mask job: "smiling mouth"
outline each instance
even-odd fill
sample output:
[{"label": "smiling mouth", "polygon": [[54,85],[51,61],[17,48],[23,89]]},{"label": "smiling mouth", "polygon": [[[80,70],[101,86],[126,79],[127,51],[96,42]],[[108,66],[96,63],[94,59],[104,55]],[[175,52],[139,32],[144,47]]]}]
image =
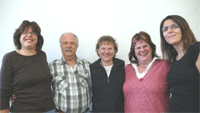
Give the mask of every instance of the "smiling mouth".
[{"label": "smiling mouth", "polygon": [[25,41],[32,42],[34,40],[29,39],[25,39]]},{"label": "smiling mouth", "polygon": [[175,36],[176,35],[172,35],[168,36],[168,38],[171,38]]},{"label": "smiling mouth", "polygon": [[141,53],[138,55],[142,56],[146,56],[148,53],[146,51],[145,53]]}]

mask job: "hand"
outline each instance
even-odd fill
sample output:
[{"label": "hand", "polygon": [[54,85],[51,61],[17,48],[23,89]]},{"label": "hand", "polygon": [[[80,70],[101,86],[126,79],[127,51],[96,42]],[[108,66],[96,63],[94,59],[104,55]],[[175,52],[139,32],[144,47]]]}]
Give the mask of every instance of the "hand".
[{"label": "hand", "polygon": [[57,113],[65,113],[61,110],[57,110]]},{"label": "hand", "polygon": [[12,104],[16,98],[17,97],[13,94],[12,94],[10,99],[11,101]]}]

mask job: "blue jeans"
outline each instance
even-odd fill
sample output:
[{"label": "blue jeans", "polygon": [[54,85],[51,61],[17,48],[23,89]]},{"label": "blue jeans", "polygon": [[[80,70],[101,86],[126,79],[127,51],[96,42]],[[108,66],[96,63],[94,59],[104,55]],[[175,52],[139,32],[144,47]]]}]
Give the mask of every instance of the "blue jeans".
[{"label": "blue jeans", "polygon": [[56,113],[56,110],[54,109],[51,110],[46,112],[42,112],[45,113]]},{"label": "blue jeans", "polygon": [[[53,109],[52,110],[44,112],[42,113],[56,113],[56,111],[57,110]],[[9,113],[13,113],[15,112],[10,112],[9,110]]]}]

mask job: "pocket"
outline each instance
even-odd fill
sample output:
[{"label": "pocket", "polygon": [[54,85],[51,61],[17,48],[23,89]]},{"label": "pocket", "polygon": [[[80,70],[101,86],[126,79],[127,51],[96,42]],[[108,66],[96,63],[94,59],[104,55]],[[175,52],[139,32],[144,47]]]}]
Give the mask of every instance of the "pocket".
[{"label": "pocket", "polygon": [[57,91],[58,90],[59,91],[66,90],[68,86],[69,82],[68,77],[64,76],[58,76],[54,79],[56,79],[54,85]]},{"label": "pocket", "polygon": [[79,78],[79,82],[81,87],[87,88],[88,86],[88,84],[86,78],[80,77]]}]

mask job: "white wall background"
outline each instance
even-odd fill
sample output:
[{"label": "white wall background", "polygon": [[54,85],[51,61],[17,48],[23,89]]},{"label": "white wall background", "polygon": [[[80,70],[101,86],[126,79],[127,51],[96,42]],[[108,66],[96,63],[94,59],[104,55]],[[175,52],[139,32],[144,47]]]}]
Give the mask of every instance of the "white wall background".
[{"label": "white wall background", "polygon": [[42,30],[42,34],[44,38],[44,42],[43,49],[47,55],[48,61],[51,61],[55,59],[61,58],[62,55],[60,49],[59,42],[59,38],[62,33],[67,32],[72,32],[76,34],[79,38],[79,47],[77,51],[77,55],[82,58],[89,60],[90,62],[94,62],[98,57],[95,51],[95,46],[98,39],[100,37],[103,35],[110,35],[114,37],[117,41],[119,48],[119,50],[116,56],[121,59],[125,60],[126,64],[129,63],[128,57],[128,53],[130,48],[130,43],[132,36],[136,33],[140,31],[145,31],[150,34],[153,41],[157,47],[157,53],[161,55],[160,45],[160,41],[159,26],[162,19],[168,15],[175,14],[181,15],[183,17],[187,20],[197,39],[200,40],[200,0],[0,0],[0,64],[2,63],[2,59],[5,53],[15,50],[13,42],[13,34],[15,30],[21,24],[23,20],[36,21],[40,26]]}]

